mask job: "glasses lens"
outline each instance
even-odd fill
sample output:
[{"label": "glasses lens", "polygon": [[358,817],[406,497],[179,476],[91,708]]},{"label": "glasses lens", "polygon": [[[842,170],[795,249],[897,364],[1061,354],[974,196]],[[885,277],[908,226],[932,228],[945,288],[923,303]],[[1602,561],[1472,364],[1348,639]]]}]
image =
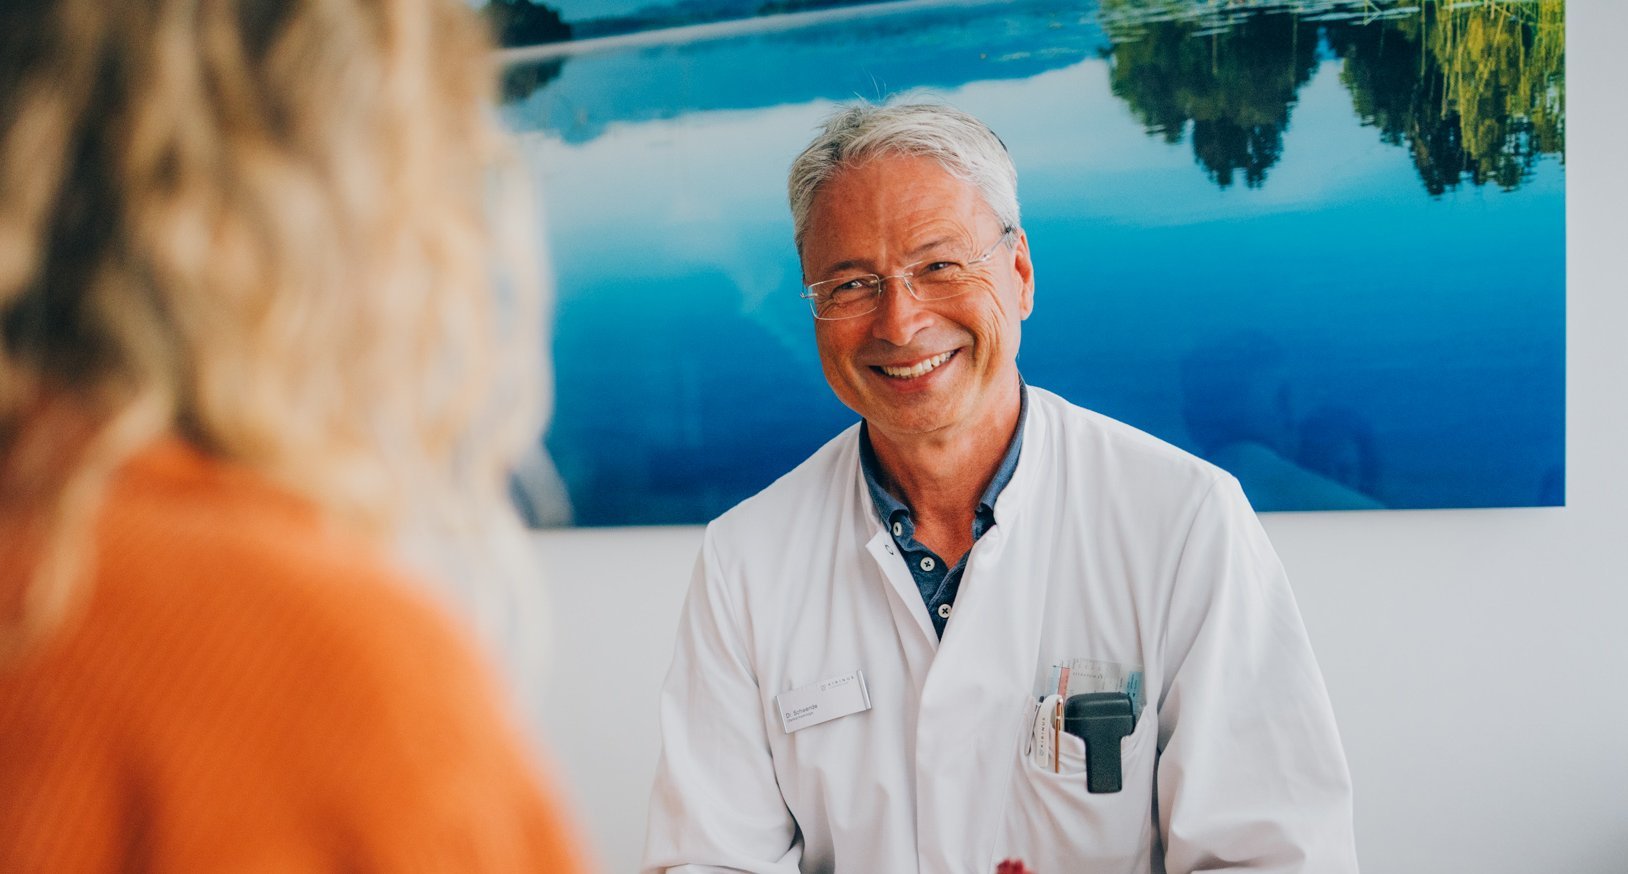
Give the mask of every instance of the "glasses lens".
[{"label": "glasses lens", "polygon": [[883,285],[888,278],[904,280],[908,294],[921,301],[938,300],[958,296],[975,287],[980,268],[1011,235],[1013,231],[1009,228],[983,253],[967,260],[939,258],[927,259],[910,265],[899,273],[884,277],[872,274],[826,280],[807,287],[803,296],[807,299],[815,318],[825,320],[839,320],[867,314],[877,309]]},{"label": "glasses lens", "polygon": [[991,259],[1002,244],[1009,239],[1012,231],[1009,227],[985,252],[966,260],[942,259],[929,259],[910,266],[905,272],[912,277],[911,282],[915,296],[921,300],[935,300],[953,297],[964,293],[974,287],[982,266]]},{"label": "glasses lens", "polygon": [[829,280],[809,286],[806,296],[816,318],[832,320],[863,315],[875,309],[877,301],[877,290],[881,282],[880,278],[874,275],[861,276]]},{"label": "glasses lens", "polygon": [[954,260],[936,259],[912,265],[907,271],[911,277],[911,286],[918,300],[934,300],[957,296],[971,287],[968,281],[974,275],[966,262]]}]

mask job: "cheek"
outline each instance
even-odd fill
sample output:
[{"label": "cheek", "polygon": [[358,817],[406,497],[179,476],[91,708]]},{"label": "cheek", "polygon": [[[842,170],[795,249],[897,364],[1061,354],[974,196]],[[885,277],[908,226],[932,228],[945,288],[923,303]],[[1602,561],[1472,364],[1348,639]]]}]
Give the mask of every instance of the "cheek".
[{"label": "cheek", "polygon": [[969,296],[969,301],[976,301],[976,306],[968,309],[963,324],[974,335],[982,349],[981,358],[996,354],[1011,355],[1010,347],[1015,344],[1021,323],[1020,302],[1015,295],[1003,297],[999,288],[992,285],[973,293],[976,297]]},{"label": "cheek", "polygon": [[815,329],[815,341],[823,369],[828,373],[835,373],[846,369],[851,358],[851,354],[856,347],[852,329],[849,325],[841,322],[817,322]]}]

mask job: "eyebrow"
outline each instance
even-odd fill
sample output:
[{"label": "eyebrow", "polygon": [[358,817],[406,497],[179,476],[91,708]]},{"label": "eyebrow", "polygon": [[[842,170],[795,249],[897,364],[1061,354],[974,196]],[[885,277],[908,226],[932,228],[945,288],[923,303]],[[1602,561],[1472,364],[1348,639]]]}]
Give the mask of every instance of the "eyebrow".
[{"label": "eyebrow", "polygon": [[928,241],[910,250],[908,254],[914,256],[924,254],[934,249],[945,245],[951,242],[951,238],[947,236],[941,236]]},{"label": "eyebrow", "polygon": [[869,266],[861,259],[846,259],[830,265],[825,268],[820,275],[825,276],[829,276],[855,268]]},{"label": "eyebrow", "polygon": [[[829,265],[821,274],[827,276],[851,269],[864,267],[868,270],[876,269],[865,259],[845,259]],[[911,249],[906,253],[914,258],[951,242],[952,238],[947,235],[934,238]]]}]

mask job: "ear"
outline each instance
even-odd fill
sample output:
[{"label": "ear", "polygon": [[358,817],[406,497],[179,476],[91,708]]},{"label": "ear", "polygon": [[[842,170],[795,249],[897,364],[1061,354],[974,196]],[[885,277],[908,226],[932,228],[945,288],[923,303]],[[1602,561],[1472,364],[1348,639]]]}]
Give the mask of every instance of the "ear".
[{"label": "ear", "polygon": [[1034,309],[1034,279],[1033,268],[1025,231],[1020,228],[1015,232],[1014,247],[1014,268],[1021,283],[1019,303],[1019,311],[1022,319],[1027,319]]}]

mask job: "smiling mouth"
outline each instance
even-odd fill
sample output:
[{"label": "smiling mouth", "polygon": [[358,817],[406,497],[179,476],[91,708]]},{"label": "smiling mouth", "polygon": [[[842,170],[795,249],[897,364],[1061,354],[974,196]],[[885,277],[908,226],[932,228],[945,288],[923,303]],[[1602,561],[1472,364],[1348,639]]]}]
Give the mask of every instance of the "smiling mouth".
[{"label": "smiling mouth", "polygon": [[884,365],[874,366],[872,369],[894,379],[912,379],[921,377],[941,366],[957,354],[957,350],[951,350],[928,358],[908,366],[890,366]]}]

